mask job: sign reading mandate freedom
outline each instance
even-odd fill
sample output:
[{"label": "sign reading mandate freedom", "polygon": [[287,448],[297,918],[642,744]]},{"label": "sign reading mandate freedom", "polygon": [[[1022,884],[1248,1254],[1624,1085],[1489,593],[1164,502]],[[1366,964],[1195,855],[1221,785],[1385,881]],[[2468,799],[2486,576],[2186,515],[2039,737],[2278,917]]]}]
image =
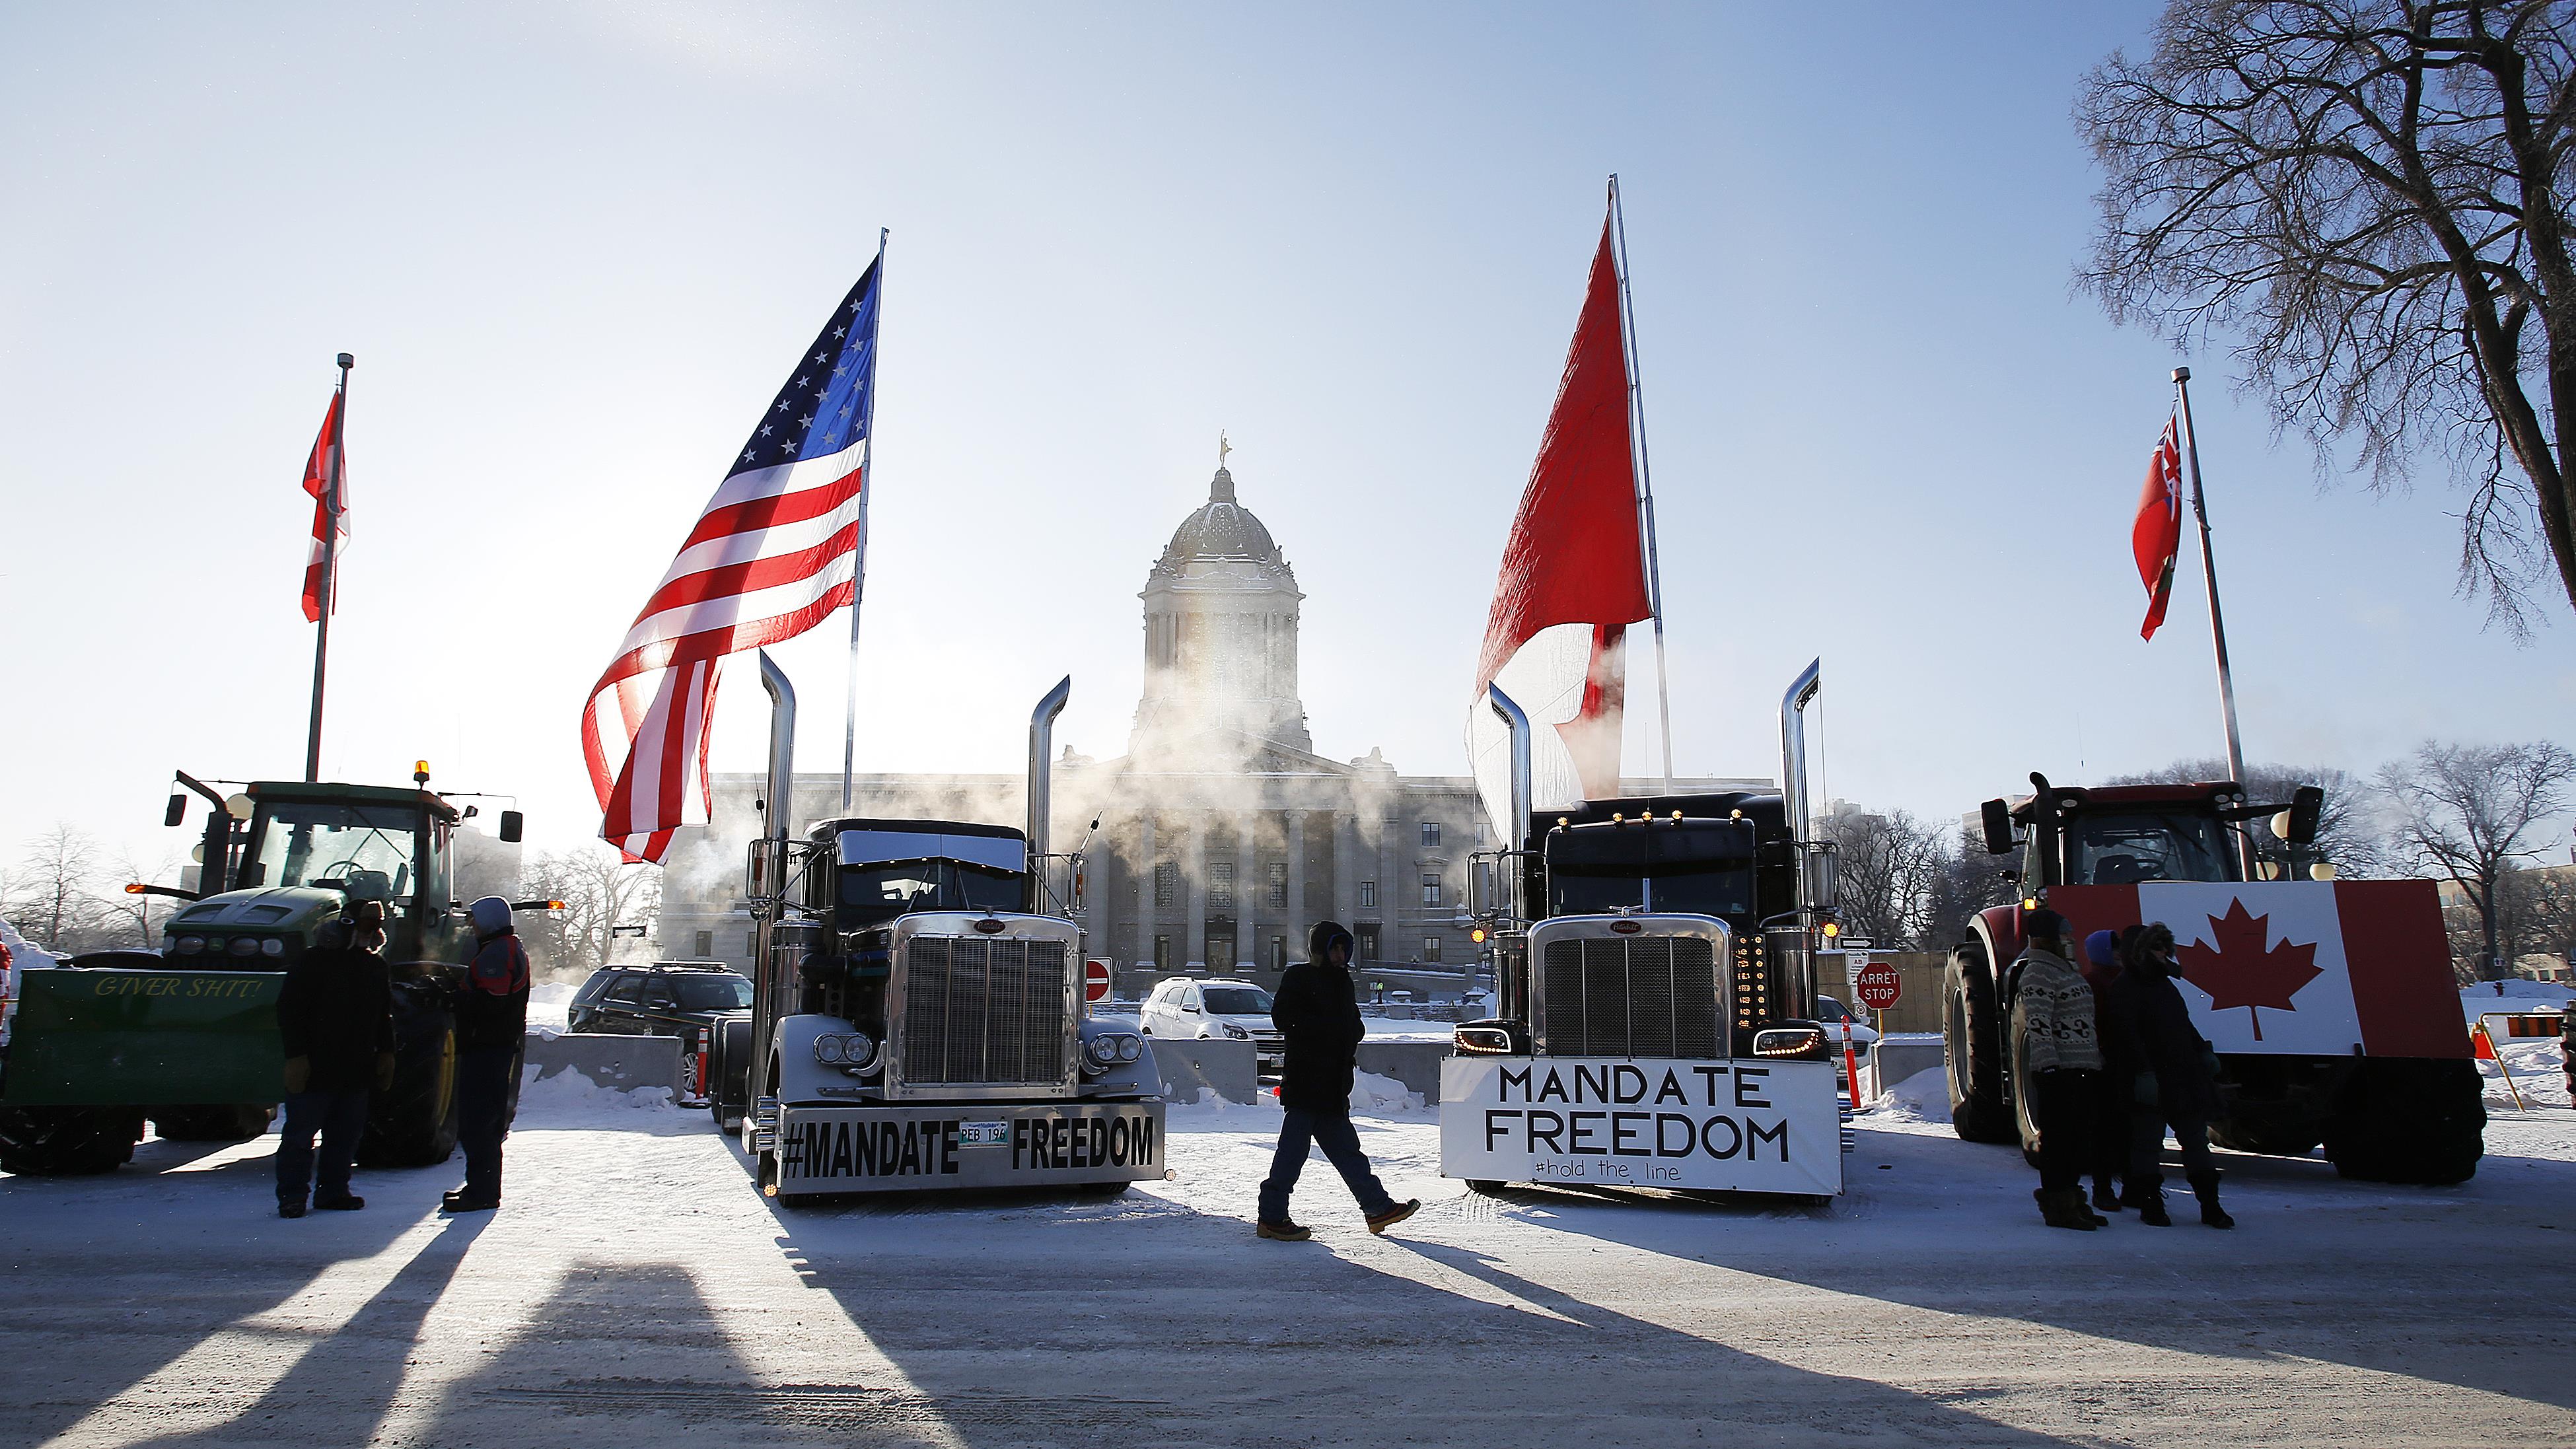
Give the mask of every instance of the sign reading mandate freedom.
[{"label": "sign reading mandate freedom", "polygon": [[1454,1057],[1444,1061],[1441,1088],[1441,1172],[1447,1178],[1835,1196],[1843,1190],[1839,1107],[1833,1064],[1818,1062],[1586,1058]]}]

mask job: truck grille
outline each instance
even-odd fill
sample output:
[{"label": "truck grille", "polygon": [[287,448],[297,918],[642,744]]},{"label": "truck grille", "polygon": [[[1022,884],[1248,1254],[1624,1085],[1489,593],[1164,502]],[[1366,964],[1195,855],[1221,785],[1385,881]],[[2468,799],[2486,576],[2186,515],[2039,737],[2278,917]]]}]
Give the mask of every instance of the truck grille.
[{"label": "truck grille", "polygon": [[1070,1070],[1065,1019],[1066,947],[1062,941],[915,936],[905,949],[899,1071],[909,1085],[1048,1084],[1062,1081]]},{"label": "truck grille", "polygon": [[1711,941],[1700,937],[1639,937],[1629,938],[1562,938],[1546,944],[1541,963],[1543,1050],[1546,1055],[1710,1058],[1727,1057],[1725,1032],[1720,1017],[1716,954]]}]

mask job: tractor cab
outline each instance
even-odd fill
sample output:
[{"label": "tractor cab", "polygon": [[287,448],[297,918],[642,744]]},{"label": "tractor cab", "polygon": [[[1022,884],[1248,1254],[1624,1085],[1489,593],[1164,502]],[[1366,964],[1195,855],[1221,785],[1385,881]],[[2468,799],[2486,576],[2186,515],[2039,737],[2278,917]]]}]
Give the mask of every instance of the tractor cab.
[{"label": "tractor cab", "polygon": [[2008,873],[2027,895],[2055,885],[2129,886],[2162,881],[2235,882],[2247,880],[2249,861],[2258,877],[2278,878],[2293,861],[2267,858],[2245,829],[2246,822],[2274,816],[2276,841],[2270,853],[2288,856],[2305,852],[2315,841],[2324,795],[2316,786],[2299,787],[2288,804],[2250,804],[2242,787],[2231,782],[2086,788],[2054,786],[2034,772],[2035,793],[2012,800],[1988,800],[1981,808],[1981,825],[1989,853],[2021,855],[2020,869]]}]

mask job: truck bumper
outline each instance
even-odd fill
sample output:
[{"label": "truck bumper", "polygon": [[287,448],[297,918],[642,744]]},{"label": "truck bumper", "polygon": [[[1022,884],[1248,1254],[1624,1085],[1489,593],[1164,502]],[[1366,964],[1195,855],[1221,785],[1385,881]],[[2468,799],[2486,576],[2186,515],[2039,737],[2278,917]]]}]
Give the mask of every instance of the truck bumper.
[{"label": "truck bumper", "polygon": [[782,1105],[779,1110],[776,1187],[780,1197],[808,1194],[1104,1184],[1163,1178],[1166,1168],[1165,1108],[1160,1100],[1125,1102],[1018,1104],[992,1103],[885,1106]]},{"label": "truck bumper", "polygon": [[154,1106],[168,1104],[269,1104],[283,1100],[283,1060],[275,1007],[284,976],[276,971],[62,967],[21,972],[22,994],[0,1078],[0,1101],[9,1106]]}]

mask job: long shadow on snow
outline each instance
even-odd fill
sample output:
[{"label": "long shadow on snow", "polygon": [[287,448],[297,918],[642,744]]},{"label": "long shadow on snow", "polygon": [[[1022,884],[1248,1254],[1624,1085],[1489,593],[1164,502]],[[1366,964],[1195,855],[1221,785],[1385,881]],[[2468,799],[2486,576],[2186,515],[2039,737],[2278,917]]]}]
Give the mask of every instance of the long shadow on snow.
[{"label": "long shadow on snow", "polygon": [[[2044,1228],[2029,1197],[2036,1180],[2015,1149],[1863,1128],[1858,1152],[1846,1159],[1855,1192],[1822,1212],[1628,1196],[1612,1200],[1556,1189],[1513,1189],[1506,1201],[1553,1214],[1530,1227],[1599,1239],[1842,1293],[1947,1313],[2024,1321],[2152,1347],[2258,1362],[2308,1357],[2576,1408],[2576,1266],[2567,1260],[2567,1234],[2539,1228],[2525,1199],[2576,1204],[2576,1165],[2497,1157],[2489,1165],[2534,1168],[2549,1186],[2427,1188],[2343,1181],[2324,1160],[2219,1154],[2235,1231],[2203,1228],[2171,1148],[2166,1152],[2166,1195],[2176,1226],[2151,1229],[2126,1212],[2093,1234]],[[1827,1250],[1798,1218],[1847,1222],[1839,1251]],[[2576,1205],[2551,1211],[2576,1229]]]}]

